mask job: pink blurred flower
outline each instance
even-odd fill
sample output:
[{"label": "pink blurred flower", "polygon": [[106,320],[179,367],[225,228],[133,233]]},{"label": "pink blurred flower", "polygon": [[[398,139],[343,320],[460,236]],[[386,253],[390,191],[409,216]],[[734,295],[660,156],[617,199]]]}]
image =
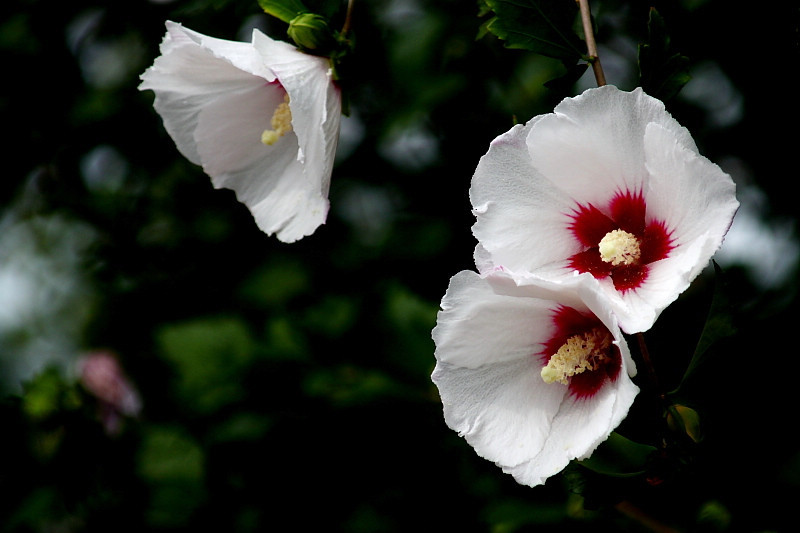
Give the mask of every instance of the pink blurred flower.
[{"label": "pink blurred flower", "polygon": [[108,433],[116,433],[120,427],[121,417],[137,417],[141,410],[141,400],[137,390],[125,374],[117,358],[113,353],[105,351],[97,351],[88,354],[81,358],[78,363],[80,382],[85,389],[99,400],[100,417]]}]

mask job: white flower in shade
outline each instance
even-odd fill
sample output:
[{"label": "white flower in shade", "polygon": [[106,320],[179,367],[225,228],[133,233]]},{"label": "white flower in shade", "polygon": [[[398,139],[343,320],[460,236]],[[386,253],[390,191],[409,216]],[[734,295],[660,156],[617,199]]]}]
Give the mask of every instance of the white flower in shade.
[{"label": "white flower in shade", "polygon": [[625,333],[649,330],[660,313],[685,290],[706,265],[721,244],[738,207],[733,180],[717,166],[699,154],[691,135],[665,110],[663,103],[639,90],[627,93],[609,85],[563,100],[551,114],[540,115],[496,138],[478,164],[469,194],[477,220],[472,229],[479,242],[475,261],[504,267],[516,273],[530,272],[549,280],[563,280],[586,271],[599,280]]},{"label": "white flower in shade", "polygon": [[252,213],[259,228],[268,234],[276,234],[281,241],[292,242],[311,234],[326,220],[329,204],[327,199],[341,117],[341,95],[332,78],[332,72],[326,59],[303,53],[287,43],[273,40],[257,30],[253,30],[252,42],[235,42],[209,37],[167,21],[167,32],[160,48],[161,54],[142,75],[141,90],[152,89],[155,93],[154,107],[162,118],[166,129],[183,155],[203,168],[216,188],[231,188]]},{"label": "white flower in shade", "polygon": [[436,346],[436,366],[431,378],[439,389],[447,425],[463,436],[479,455],[495,463],[522,484],[536,486],[561,470],[573,459],[585,459],[606,439],[625,417],[639,389],[630,379],[636,372],[626,343],[596,280],[582,275],[567,287],[554,285],[531,279],[515,279],[500,270],[484,276],[463,270],[452,279],[442,302],[433,336]]}]

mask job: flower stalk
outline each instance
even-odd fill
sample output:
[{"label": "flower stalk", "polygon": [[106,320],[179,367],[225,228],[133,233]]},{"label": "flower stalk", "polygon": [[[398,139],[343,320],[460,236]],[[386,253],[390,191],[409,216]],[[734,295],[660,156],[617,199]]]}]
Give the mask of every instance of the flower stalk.
[{"label": "flower stalk", "polygon": [[666,408],[666,397],[661,388],[655,368],[649,353],[643,333],[641,332],[635,334],[637,339],[639,350],[649,379],[656,395],[664,408]]},{"label": "flower stalk", "polygon": [[352,12],[354,3],[354,0],[348,0],[348,4],[347,6],[345,18],[340,34],[341,38],[344,38],[350,30],[352,16]]},{"label": "flower stalk", "polygon": [[605,75],[599,57],[595,40],[591,18],[591,12],[589,4],[589,0],[578,0],[580,8],[581,18],[584,31],[587,48],[588,60],[592,67],[598,87],[606,85]]},{"label": "flower stalk", "polygon": [[[666,400],[666,397],[661,388],[660,383],[645,340],[644,333],[640,332],[635,334],[637,341],[642,362],[644,363],[646,373],[650,382],[653,394],[657,399],[659,408],[661,413],[665,414],[669,412],[669,407]],[[658,440],[658,448],[663,452],[667,445],[666,441],[663,437]]]}]

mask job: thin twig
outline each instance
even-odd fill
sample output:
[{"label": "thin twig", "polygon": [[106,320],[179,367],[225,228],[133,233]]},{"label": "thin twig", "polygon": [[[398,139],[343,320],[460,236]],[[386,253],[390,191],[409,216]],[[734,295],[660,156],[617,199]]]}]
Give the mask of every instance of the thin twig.
[{"label": "thin twig", "polygon": [[[657,398],[661,413],[666,414],[669,409],[669,404],[666,395],[661,388],[656,371],[648,350],[643,333],[639,332],[636,335],[640,351],[654,394]],[[666,439],[662,438],[658,447],[663,451],[667,445]]]},{"label": "thin twig", "polygon": [[342,29],[340,33],[343,38],[348,32],[350,28],[351,24],[352,11],[354,2],[354,0],[348,0],[348,4],[344,23]]},{"label": "thin twig", "polygon": [[639,332],[636,335],[641,355],[645,365],[648,376],[655,391],[660,400],[663,402],[665,398],[664,394],[661,390],[657,375],[647,347],[643,333]]},{"label": "thin twig", "polygon": [[671,527],[661,522],[643,511],[628,501],[623,501],[616,505],[617,510],[637,522],[648,530],[657,533],[678,533],[678,530]]},{"label": "thin twig", "polygon": [[587,47],[587,54],[593,70],[598,86],[605,86],[606,82],[597,49],[593,30],[589,0],[578,0],[580,8],[581,16]]}]

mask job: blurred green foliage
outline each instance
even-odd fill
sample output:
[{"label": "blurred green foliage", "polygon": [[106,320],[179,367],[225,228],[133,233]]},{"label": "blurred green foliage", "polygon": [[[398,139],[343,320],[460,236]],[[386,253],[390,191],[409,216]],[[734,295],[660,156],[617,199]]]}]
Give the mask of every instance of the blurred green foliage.
[{"label": "blurred green foliage", "polygon": [[[300,242],[288,246],[259,232],[246,209],[179,155],[152,108],[152,94],[137,91],[138,76],[156,58],[167,18],[214,37],[245,40],[254,25],[276,38],[287,39],[285,23],[264,14],[255,0],[98,1],[6,0],[0,7],[0,50],[5,63],[0,109],[9,137],[3,142],[4,182],[0,192],[0,363],[5,454],[0,462],[0,528],[4,531],[189,531],[204,527],[239,532],[300,530],[367,532],[417,531],[647,531],[655,523],[682,531],[782,531],[800,489],[800,451],[793,436],[794,385],[791,340],[797,309],[797,265],[769,283],[743,258],[733,255],[724,264],[726,298],[714,300],[734,336],[701,337],[715,289],[713,272],[703,277],[664,313],[646,339],[664,390],[677,389],[702,337],[703,372],[682,383],[680,405],[703,430],[702,442],[687,438],[685,424],[669,425],[643,371],[636,380],[643,390],[628,418],[591,464],[575,464],[537,489],[519,486],[446,427],[430,376],[434,361],[430,332],[450,275],[474,267],[468,187],[475,165],[495,136],[594,84],[589,71],[576,84],[544,84],[566,74],[562,61],[515,48],[484,32],[479,2],[448,0],[356,0],[353,22],[355,52],[344,65],[352,115],[344,122],[327,224]],[[656,7],[670,36],[666,62],[674,52],[686,58],[692,79],[667,107],[693,134],[704,154],[735,176],[742,195],[756,187],[770,202],[758,212],[765,229],[794,222],[796,203],[786,191],[796,135],[781,133],[798,119],[796,106],[778,104],[793,93],[783,61],[797,53],[797,7],[756,10],[717,0],[635,3],[607,0],[592,3],[606,78],[628,90],[639,80],[638,45],[648,41],[650,6]],[[77,360],[98,348],[114,352],[142,399],[142,411],[110,432],[107,406],[77,379]],[[341,16],[343,4],[306,2],[316,12]]]}]

